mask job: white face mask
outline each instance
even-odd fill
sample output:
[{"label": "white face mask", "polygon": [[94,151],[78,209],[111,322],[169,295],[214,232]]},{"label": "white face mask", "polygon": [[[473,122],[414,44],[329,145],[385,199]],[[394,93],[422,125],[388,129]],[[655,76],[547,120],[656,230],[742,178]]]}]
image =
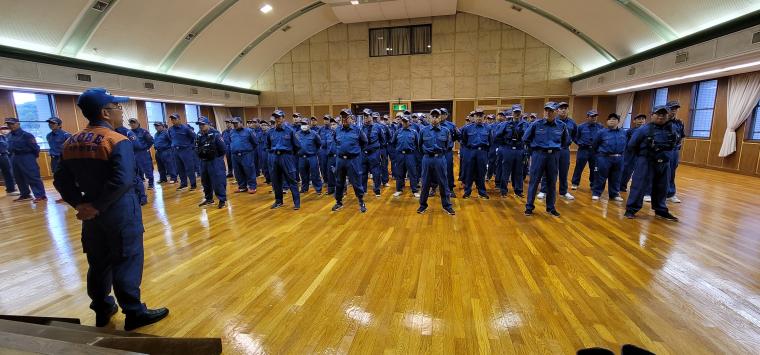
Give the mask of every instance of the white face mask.
[{"label": "white face mask", "polygon": [[301,130],[305,132],[309,130],[309,126],[305,125],[301,125]]}]

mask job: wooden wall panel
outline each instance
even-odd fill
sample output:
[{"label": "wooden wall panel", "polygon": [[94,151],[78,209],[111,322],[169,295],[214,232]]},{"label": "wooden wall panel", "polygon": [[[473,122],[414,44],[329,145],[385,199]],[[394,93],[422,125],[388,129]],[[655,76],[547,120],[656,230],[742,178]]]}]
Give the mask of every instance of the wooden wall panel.
[{"label": "wooden wall panel", "polygon": [[[597,105],[596,109],[599,114],[599,122],[605,121],[608,115],[612,113],[616,112],[617,96],[613,95],[607,95],[603,96],[598,96]],[[627,113],[617,113],[624,117]]]},{"label": "wooden wall panel", "polygon": [[695,154],[694,163],[700,165],[708,165],[708,155],[710,151],[710,140],[694,140],[696,145],[696,149]]},{"label": "wooden wall panel", "polygon": [[592,109],[594,97],[592,96],[579,96],[574,98],[573,105],[569,108],[570,112],[569,113],[570,117],[574,118],[577,123],[580,123],[584,121],[588,110]]},{"label": "wooden wall panel", "polygon": [[0,123],[4,124],[4,119],[10,117],[15,117],[16,115],[12,97],[12,91],[6,90],[0,90],[0,117],[3,121]]},{"label": "wooden wall panel", "polygon": [[259,108],[257,107],[246,107],[244,110],[244,117],[247,119],[260,119],[261,117],[260,118]]},{"label": "wooden wall panel", "polygon": [[88,122],[86,118],[84,117],[76,104],[77,96],[71,95],[55,95],[54,98],[55,108],[58,116],[63,122],[63,129],[71,133],[77,132],[87,126]]},{"label": "wooden wall panel", "polygon": [[340,111],[346,108],[350,108],[352,106],[349,104],[334,104],[332,105],[331,106],[331,115],[335,116],[334,117],[339,115]]},{"label": "wooden wall panel", "polygon": [[152,122],[148,122],[147,109],[146,105],[144,101],[137,101],[137,117],[139,122],[143,128],[148,129],[149,129],[148,125],[152,125],[154,123]]},{"label": "wooden wall panel", "polygon": [[466,122],[465,119],[469,113],[475,109],[475,100],[458,100],[454,102],[454,117],[451,118],[455,124],[460,127]]},{"label": "wooden wall panel", "polygon": [[294,112],[300,113],[302,117],[307,117],[307,118],[312,116],[312,110],[311,106],[296,106],[295,109],[296,111]]},{"label": "wooden wall panel", "polygon": [[745,143],[742,148],[743,148],[738,169],[742,173],[747,174],[751,174],[755,173],[758,165],[758,160],[760,160],[760,143]]},{"label": "wooden wall panel", "polygon": [[653,97],[653,90],[646,90],[644,91],[640,91],[635,93],[634,99],[632,107],[632,115],[635,116],[638,114],[645,114],[649,118],[651,111],[651,105]]},{"label": "wooden wall panel", "polygon": [[477,101],[477,106],[495,106],[498,104],[498,100],[496,99],[481,99]]},{"label": "wooden wall panel", "polygon": [[328,105],[318,105],[313,107],[313,111],[314,115],[318,118],[320,118],[327,114],[330,114],[330,106]]},{"label": "wooden wall panel", "polygon": [[683,141],[681,153],[681,162],[688,162],[692,163],[695,161],[696,141],[691,139],[687,139]]}]

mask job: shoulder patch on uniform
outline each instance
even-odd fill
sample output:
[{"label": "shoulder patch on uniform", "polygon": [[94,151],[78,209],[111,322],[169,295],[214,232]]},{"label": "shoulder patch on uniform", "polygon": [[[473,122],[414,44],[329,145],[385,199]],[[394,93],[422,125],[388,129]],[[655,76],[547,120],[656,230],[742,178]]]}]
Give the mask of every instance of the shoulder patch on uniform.
[{"label": "shoulder patch on uniform", "polygon": [[107,128],[101,127],[88,127],[83,130],[71,136],[64,145],[62,157],[64,160],[77,159],[109,160],[114,146],[118,143],[127,139],[127,138],[120,134]]}]

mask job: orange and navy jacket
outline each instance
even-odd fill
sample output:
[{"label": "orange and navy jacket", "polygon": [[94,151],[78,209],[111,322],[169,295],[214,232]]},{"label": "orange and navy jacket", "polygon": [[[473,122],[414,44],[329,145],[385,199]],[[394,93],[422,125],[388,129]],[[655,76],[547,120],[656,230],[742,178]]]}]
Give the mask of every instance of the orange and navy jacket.
[{"label": "orange and navy jacket", "polygon": [[110,124],[104,121],[93,121],[83,130],[73,135],[64,143],[61,163],[54,175],[54,185],[66,202],[75,207],[81,203],[91,203],[102,214],[106,213],[110,207],[119,208],[125,205],[130,205],[134,193],[133,186],[135,175],[135,161],[132,142],[122,135],[114,131]]}]

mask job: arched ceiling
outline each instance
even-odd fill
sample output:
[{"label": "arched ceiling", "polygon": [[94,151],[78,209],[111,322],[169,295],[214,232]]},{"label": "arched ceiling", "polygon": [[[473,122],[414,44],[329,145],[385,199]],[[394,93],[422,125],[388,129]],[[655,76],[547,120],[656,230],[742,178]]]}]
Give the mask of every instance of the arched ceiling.
[{"label": "arched ceiling", "polygon": [[[397,0],[360,0],[360,5],[351,5],[348,0],[103,0],[0,0],[0,44],[116,65],[246,88],[250,88],[261,74],[283,55],[311,36],[339,22],[347,23],[445,15],[466,12],[500,21],[527,33],[557,50],[584,71],[592,69],[760,9],[760,0]],[[102,1],[109,5],[102,12],[91,9]],[[267,3],[273,7],[265,14],[259,9]]]}]

